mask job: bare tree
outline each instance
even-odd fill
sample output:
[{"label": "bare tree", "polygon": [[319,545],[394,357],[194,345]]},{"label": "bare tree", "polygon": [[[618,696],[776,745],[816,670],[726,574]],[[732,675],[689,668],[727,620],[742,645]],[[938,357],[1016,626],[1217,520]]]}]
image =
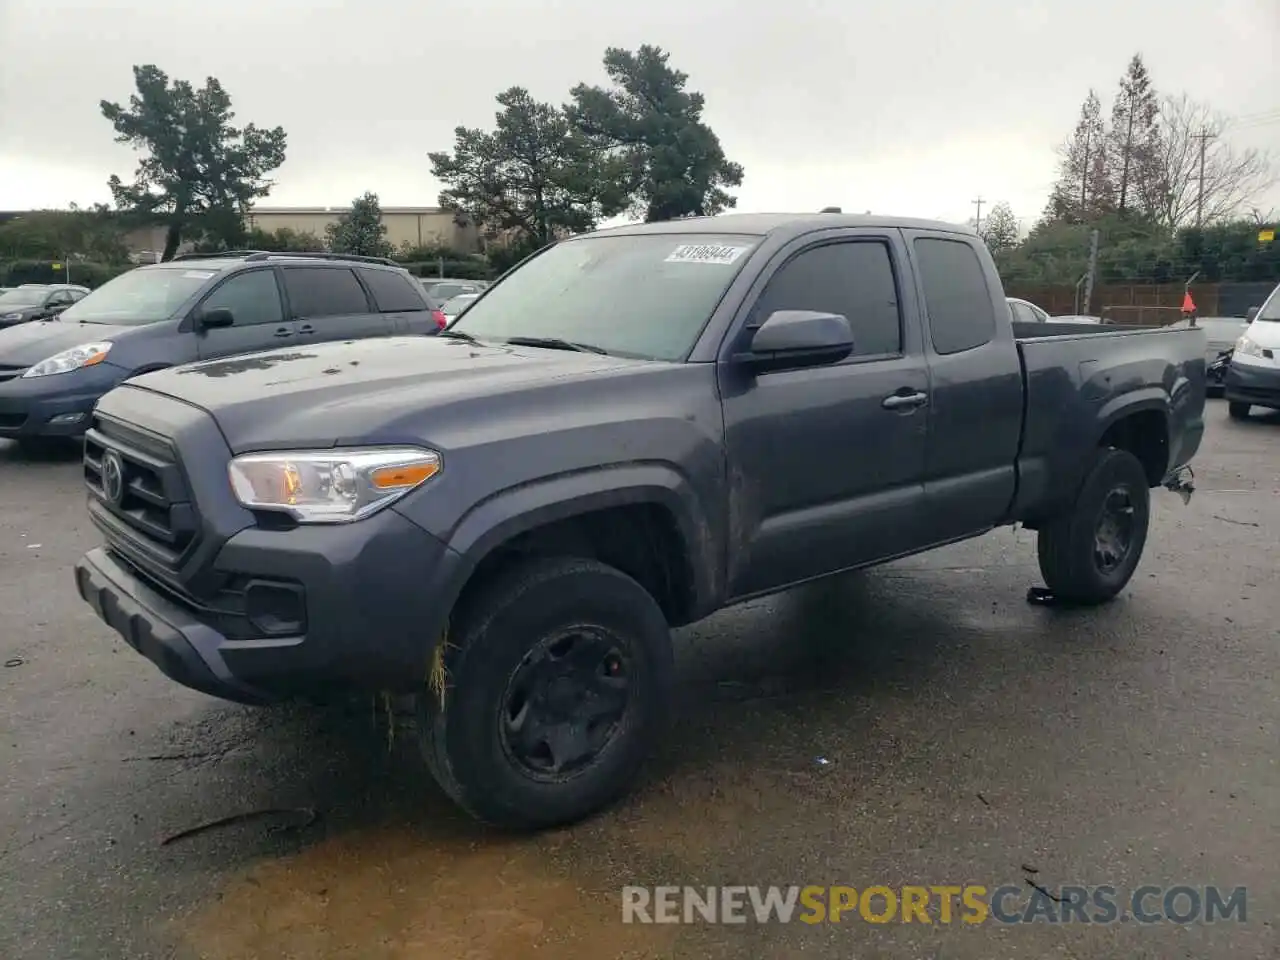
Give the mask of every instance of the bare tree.
[{"label": "bare tree", "polygon": [[1047,220],[1083,223],[1114,209],[1114,188],[1109,167],[1109,145],[1101,110],[1101,103],[1096,91],[1090,89],[1071,137],[1057,149],[1060,158],[1059,175],[1051,193],[1045,214]]},{"label": "bare tree", "polygon": [[[1271,156],[1267,152],[1252,148],[1236,149],[1227,138],[1232,123],[1228,117],[1184,94],[1177,97],[1166,97],[1161,105],[1162,147],[1159,158],[1162,197],[1155,212],[1161,223],[1173,231],[1195,222],[1198,201],[1202,207],[1201,223],[1208,224],[1247,215],[1261,197],[1280,180]],[[1202,134],[1212,134],[1203,141],[1203,186],[1201,166]]]}]

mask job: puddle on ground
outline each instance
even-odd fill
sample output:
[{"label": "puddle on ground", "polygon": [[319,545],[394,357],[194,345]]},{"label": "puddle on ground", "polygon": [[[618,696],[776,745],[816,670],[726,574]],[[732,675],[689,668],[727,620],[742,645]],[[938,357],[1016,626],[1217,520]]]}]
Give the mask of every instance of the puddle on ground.
[{"label": "puddle on ground", "polygon": [[407,828],[361,831],[324,841],[297,856],[259,866],[226,888],[214,903],[183,922],[180,936],[192,953],[203,960],[467,960],[517,960],[535,956],[566,960],[642,960],[671,956],[674,928],[622,924],[619,889],[584,890],[553,863],[558,837],[514,838],[500,836],[459,839]]}]

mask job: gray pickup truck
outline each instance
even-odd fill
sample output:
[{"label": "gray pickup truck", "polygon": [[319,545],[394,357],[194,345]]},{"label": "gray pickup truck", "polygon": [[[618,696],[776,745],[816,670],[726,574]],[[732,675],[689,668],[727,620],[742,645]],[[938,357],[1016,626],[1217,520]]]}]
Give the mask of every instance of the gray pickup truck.
[{"label": "gray pickup truck", "polygon": [[536,828],[583,818],[626,790],[672,712],[672,630],[739,601],[963,540],[1016,521],[1038,531],[1040,567],[1049,589],[1064,603],[1097,604],[1116,596],[1134,574],[1148,533],[1150,489],[1178,485],[1202,438],[1205,391],[1204,332],[1014,323],[988,251],[972,233],[939,222],[828,214],[738,215],[624,227],[561,241],[513,268],[440,335],[305,346],[148,373],[108,393],[97,406],[84,448],[89,513],[106,541],[75,566],[77,590],[102,618],[173,680],[220,697],[247,703],[377,690],[416,697],[422,753],[446,792],[477,817],[512,828]]}]

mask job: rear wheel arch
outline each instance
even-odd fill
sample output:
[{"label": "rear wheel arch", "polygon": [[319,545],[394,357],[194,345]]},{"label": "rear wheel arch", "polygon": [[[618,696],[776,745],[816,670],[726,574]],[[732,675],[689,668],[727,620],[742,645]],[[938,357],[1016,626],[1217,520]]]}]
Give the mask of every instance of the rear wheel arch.
[{"label": "rear wheel arch", "polygon": [[1132,454],[1141,462],[1151,488],[1161,486],[1169,467],[1170,450],[1169,429],[1170,420],[1167,402],[1162,399],[1149,399],[1126,405],[1114,411],[1103,421],[1096,446],[1124,450]]}]

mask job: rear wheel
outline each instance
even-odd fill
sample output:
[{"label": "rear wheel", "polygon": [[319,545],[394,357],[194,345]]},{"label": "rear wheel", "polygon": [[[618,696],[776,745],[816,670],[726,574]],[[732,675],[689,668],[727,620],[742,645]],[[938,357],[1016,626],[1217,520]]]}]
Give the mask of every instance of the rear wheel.
[{"label": "rear wheel", "polygon": [[1133,454],[1121,449],[1100,450],[1071,511],[1045,525],[1038,533],[1038,557],[1041,571],[1052,594],[1064,601],[1088,605],[1099,604],[1114,598],[1129,581],[1140,560],[1148,533],[1150,492],[1145,468]]},{"label": "rear wheel", "polygon": [[1236,420],[1243,420],[1249,417],[1251,408],[1251,404],[1245,402],[1233,401],[1229,401],[1228,406],[1229,417]]},{"label": "rear wheel", "polygon": [[424,690],[419,697],[419,728],[423,752],[438,782],[456,802],[477,818],[505,828],[536,829],[575,822],[605,806],[629,788],[670,714],[674,668],[668,625],[657,603],[639,584],[621,572],[592,560],[554,558],[531,561],[501,575],[467,600],[445,654],[446,689],[442,703],[438,691]]}]

